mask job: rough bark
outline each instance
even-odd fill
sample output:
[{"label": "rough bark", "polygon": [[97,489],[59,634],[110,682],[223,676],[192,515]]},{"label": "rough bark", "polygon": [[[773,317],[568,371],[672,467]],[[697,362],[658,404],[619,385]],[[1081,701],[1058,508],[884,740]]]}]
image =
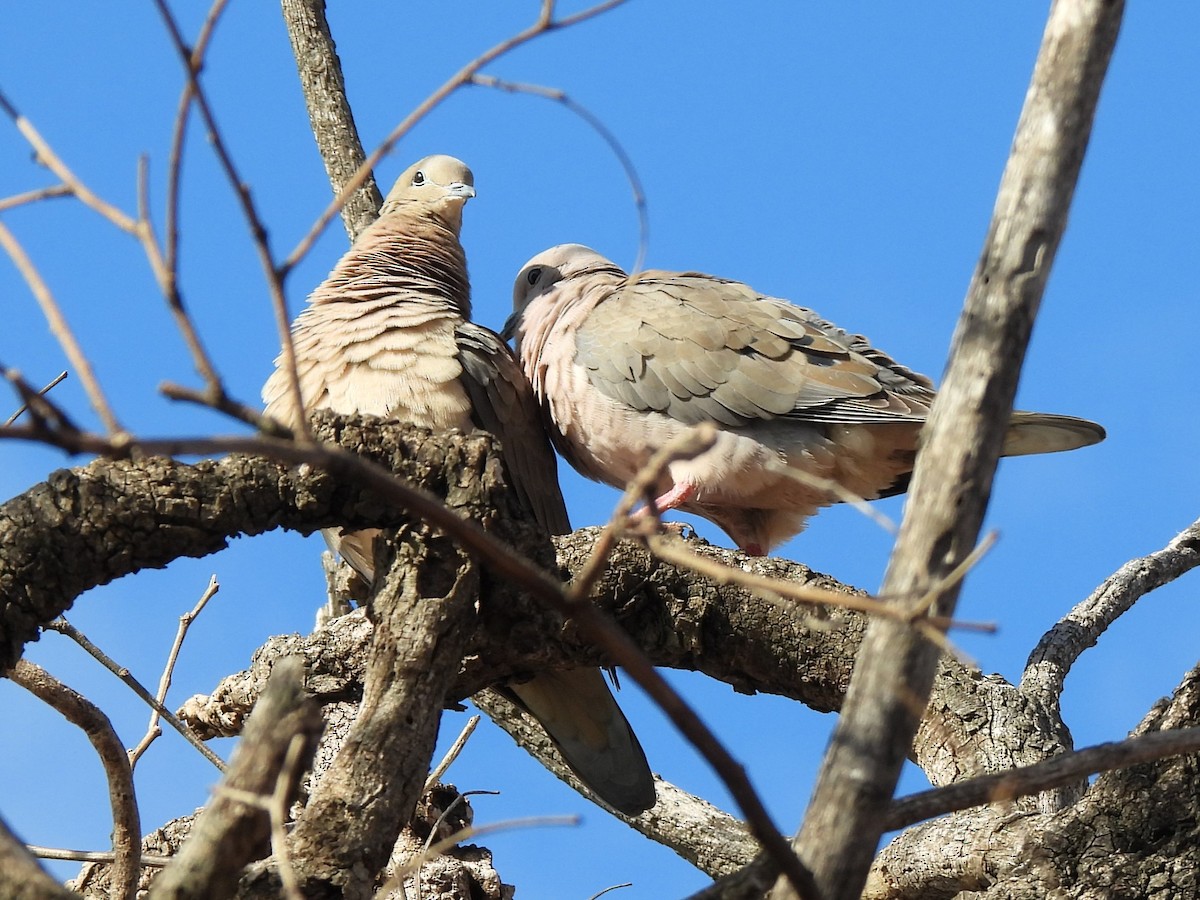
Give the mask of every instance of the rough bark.
[{"label": "rough bark", "polygon": [[[313,133],[335,196],[365,162],[365,156],[349,103],[340,63],[326,17],[324,0],[282,0],[282,9],[294,55]],[[342,209],[343,221],[352,241],[376,216],[383,199],[373,176],[369,174],[363,184],[349,195]]]},{"label": "rough bark", "polygon": [[[962,890],[995,891],[1007,883],[1027,897],[1048,886],[1051,872],[1078,897],[1102,896],[1100,872],[1114,885],[1135,884],[1164,895],[1184,884],[1196,819],[1191,798],[1200,794],[1194,758],[1133,769],[1134,777],[1105,776],[1065,810],[1054,813],[1027,799],[957,814],[907,830],[886,849],[872,876],[873,896],[951,896]],[[77,509],[84,495],[116,516],[111,534],[159,534],[154,557],[161,560],[224,542],[229,535],[285,524],[305,530],[328,524],[400,524],[401,546],[410,556],[408,611],[440,628],[437,610],[464,562],[446,541],[337,480],[258,459],[234,458],[190,467],[155,459],[121,463],[101,462],[57,475],[3,509]],[[635,543],[618,546],[595,594],[657,664],[703,671],[746,692],[770,690],[823,710],[839,708],[866,625],[862,614],[830,607],[781,607],[777,601],[656,560]],[[1071,745],[1065,726],[1040,697],[943,656],[925,717],[911,753],[939,784],[1052,756]],[[485,571],[479,572],[479,606],[460,646],[445,657],[407,708],[421,707],[427,734],[442,703],[457,701],[500,679],[548,666],[593,665],[607,661],[556,613]],[[329,725],[315,764],[318,773],[333,768],[362,698],[377,624],[362,610],[328,621],[309,637],[277,637],[257,652],[249,670],[224,680],[211,696],[184,705],[188,720],[212,734],[239,734],[273,666],[284,656],[300,656],[306,663],[306,683]],[[341,441],[390,462],[548,563],[549,543],[524,523],[498,479],[491,441],[479,436],[439,436],[364,420],[333,429]],[[755,852],[736,819],[683,798],[633,825],[673,848],[715,877],[737,873]],[[387,814],[372,818],[371,849],[342,847],[332,857],[350,863],[358,889],[375,884],[370,868],[411,851],[421,836],[394,837],[415,784],[428,768],[426,749],[399,764],[412,777]],[[20,536],[25,558],[40,544],[61,550],[102,542],[92,515],[78,521],[61,515],[24,520],[31,528]],[[711,559],[789,580],[835,588],[836,583],[785,560],[758,560],[695,542],[691,549]],[[500,883],[482,858],[465,857],[421,886],[464,884],[502,897]],[[593,528],[559,538],[556,575],[568,579],[584,565],[598,534]],[[1145,730],[1197,724],[1190,680],[1173,702],[1156,711]],[[1072,859],[1089,859],[1084,849],[1100,826],[1122,856],[1074,874]],[[114,566],[99,551],[74,567],[76,583],[99,583],[112,575]],[[9,607],[30,595],[13,574],[39,570],[13,564],[10,547],[0,550]],[[81,881],[88,896],[100,896],[104,867],[93,867]],[[314,896],[345,896],[344,888],[318,876]],[[402,654],[381,669],[409,679]],[[1059,846],[1049,868],[1031,848]],[[404,640],[388,642],[397,648],[429,646]],[[314,817],[311,846],[322,838]],[[147,839],[145,852],[163,852]]]},{"label": "rough bark", "polygon": [[[1055,0],[990,225],[952,345],[946,375],[926,429],[903,522],[881,590],[887,596],[918,596],[934,588],[965,560],[977,541],[1032,325],[1066,222],[1103,80],[1120,25],[1124,4],[1116,0]],[[877,618],[872,624],[795,848],[813,874],[823,900],[852,900],[859,897],[881,833],[881,813],[889,803],[929,694],[939,654],[938,646],[894,622]],[[937,591],[936,612],[952,616],[961,581]],[[771,894],[774,900],[797,897],[791,886],[781,880]]]}]

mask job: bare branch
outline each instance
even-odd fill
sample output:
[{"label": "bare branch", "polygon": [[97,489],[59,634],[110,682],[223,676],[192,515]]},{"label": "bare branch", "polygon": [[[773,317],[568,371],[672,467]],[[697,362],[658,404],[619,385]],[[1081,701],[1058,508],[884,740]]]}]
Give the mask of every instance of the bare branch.
[{"label": "bare branch", "polygon": [[344,206],[348,197],[363,185],[378,162],[389,153],[398,141],[453,92],[469,82],[474,75],[487,65],[518,47],[544,34],[580,23],[621,5],[627,0],[607,0],[560,20],[553,19],[553,3],[545,3],[535,24],[489,49],[461,69],[413,110],[384,140],[367,158],[354,174],[341,188],[333,202],[326,209],[278,269],[283,278],[307,253],[317,238]]},{"label": "bare branch", "polygon": [[[1055,0],[984,246],[954,339],[946,377],[926,427],[904,520],[881,593],[901,594],[927,589],[955,567],[976,543],[1031,328],[1061,236],[1090,133],[1097,100],[1124,10],[1121,0]],[[881,830],[882,819],[928,696],[939,650],[894,621],[873,618],[796,847],[813,869],[822,900],[859,898]],[[938,613],[952,616],[958,591],[955,586],[940,596]],[[773,900],[795,896],[780,882],[771,894]]]},{"label": "bare branch", "polygon": [[573,99],[563,90],[534,84],[506,81],[490,75],[473,74],[468,83],[512,93],[522,93],[545,98],[558,103],[580,118],[599,135],[616,157],[623,169],[631,188],[639,225],[639,240],[637,253],[630,272],[636,273],[642,270],[649,247],[649,220],[645,192],[635,166],[617,137],[596,115]]},{"label": "bare branch", "polygon": [[460,666],[479,589],[479,570],[446,538],[433,535],[426,526],[404,529],[397,535],[395,557],[383,582],[370,598],[375,625],[359,713],[331,766],[316,784],[291,836],[290,850],[300,882],[307,885],[338,884],[347,895],[365,893],[385,864],[421,794],[437,734],[442,702]]},{"label": "bare branch", "polygon": [[1200,750],[1200,727],[1145,733],[1122,741],[1105,743],[1074,752],[1064,753],[1043,762],[994,774],[985,775],[900,798],[893,803],[884,820],[884,831],[899,830],[926,819],[974,806],[1011,800],[1070,784],[1092,774],[1120,769]]},{"label": "bare branch", "polygon": [[[311,758],[322,723],[316,706],[303,691],[303,661],[295,659],[278,662],[268,686],[249,721],[220,788],[196,822],[174,861],[164,869],[151,886],[149,898],[219,898],[232,895],[244,866],[266,852],[271,831],[270,818],[261,804],[243,802],[238,796],[270,797],[277,794],[280,774],[286,772],[285,793],[294,798],[302,772]],[[291,749],[297,736],[303,741],[304,752],[288,766]]]},{"label": "bare branch", "polygon": [[[68,372],[65,370],[37,392],[37,396],[43,397],[52,389],[68,377]],[[28,408],[28,403],[23,403],[0,427],[5,428],[13,424]]]},{"label": "bare branch", "polygon": [[[281,338],[285,366],[295,375],[295,360],[290,334],[290,318],[287,309],[283,286],[288,269],[276,267],[267,239],[267,232],[246,183],[242,180],[217,124],[206,93],[198,80],[198,67],[200,61],[187,46],[175,18],[164,0],[154,0],[176,51],[184,67],[194,103],[204,121],[210,141],[221,168],[238,201],[251,234],[252,241],[262,266]],[[294,377],[290,383],[296,408],[304,408],[300,392],[298,378]],[[302,420],[298,428],[301,438],[308,438],[308,423]],[[217,2],[208,20],[213,22],[225,4]]]},{"label": "bare branch", "polygon": [[109,204],[91,191],[66,165],[43,138],[31,122],[18,112],[6,96],[0,93],[0,109],[8,115],[35,152],[37,162],[49,169],[79,200],[120,229],[134,236],[138,235],[139,223],[119,209]]},{"label": "bare branch", "polygon": [[29,191],[0,200],[0,212],[8,210],[23,205],[30,204],[53,198],[73,196],[73,191],[66,183]]},{"label": "bare branch", "polygon": [[476,715],[469,718],[459,735],[439,763],[435,766],[426,779],[423,790],[427,792],[436,784],[440,782],[442,777],[460,754],[471,736],[480,722],[480,717]]},{"label": "bare branch", "polygon": [[38,270],[15,237],[4,224],[0,221],[0,244],[10,256],[39,304],[52,332],[58,341],[72,366],[78,374],[94,409],[99,416],[111,439],[124,434],[92,369],[52,293]]},{"label": "bare branch", "polygon": [[127,668],[119,665],[81,632],[60,616],[46,625],[47,630],[55,631],[71,639],[116,676],[163,718],[182,736],[220,771],[224,771],[226,765],[191,730],[149,693],[147,689],[131,674]]},{"label": "bare branch", "polygon": [[141,828],[130,763],[108,717],[87,699],[62,683],[34,663],[23,659],[18,661],[9,674],[10,678],[56,710],[70,722],[83,730],[99,756],[107,779],[113,820],[112,840],[113,844],[112,883],[114,887],[114,897],[124,900],[134,900],[140,870]]},{"label": "bare branch", "polygon": [[1145,594],[1172,581],[1200,564],[1200,518],[1178,534],[1162,549],[1124,564],[1043,636],[1030,656],[1020,683],[1022,691],[1034,693],[1049,705],[1057,709],[1066,676],[1083,651],[1094,645],[1107,628]]},{"label": "bare branch", "polygon": [[[168,656],[155,698],[160,707],[165,708],[166,696],[170,687],[174,670],[183,642],[192,623],[220,588],[215,573],[210,579],[209,584],[192,610],[180,617],[179,627]],[[162,733],[158,725],[159,714],[156,708],[151,715],[145,737],[129,754],[130,769],[135,768],[139,759],[153,741]]]},{"label": "bare branch", "polygon": [[[282,10],[297,66],[314,137],[335,195],[350,181],[364,164],[366,157],[348,100],[341,66],[325,13],[325,0],[282,0]],[[351,242],[376,218],[383,198],[372,174],[369,170],[361,184],[347,198],[340,212]]]}]

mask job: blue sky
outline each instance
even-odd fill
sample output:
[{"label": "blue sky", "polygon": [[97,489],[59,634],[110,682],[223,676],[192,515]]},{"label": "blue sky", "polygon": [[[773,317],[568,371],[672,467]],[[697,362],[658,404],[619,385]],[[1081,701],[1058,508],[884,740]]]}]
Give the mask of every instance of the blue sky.
[{"label": "blue sky", "polygon": [[[713,272],[813,308],[843,327],[864,333],[903,363],[937,378],[984,232],[1042,31],[1045,4],[701,4],[634,1],[602,18],[520,49],[485,71],[566,90],[617,134],[645,184],[651,220],[648,266]],[[987,523],[1002,539],[965,585],[959,615],[999,623],[999,634],[955,636],[983,670],[1016,679],[1039,636],[1118,565],[1162,546],[1200,512],[1200,419],[1195,412],[1200,185],[1193,154],[1200,137],[1200,7],[1167,0],[1129,6],[1069,223],[1037,324],[1017,400],[1022,408],[1081,415],[1105,424],[1109,440],[1082,452],[1002,463]],[[557,104],[472,87],[437,108],[376,170],[383,186],[425,153],[453,153],[473,166],[478,194],[464,214],[477,320],[498,328],[508,313],[512,278],[527,258],[552,244],[577,240],[629,266],[637,253],[637,218],[619,164],[593,131]],[[149,156],[152,205],[160,224],[167,148],[183,76],[149,3],[111,6],[48,1],[9,10],[0,40],[0,87],[94,191],[132,212],[138,155]],[[236,541],[226,553],[126,579],[82,597],[69,617],[145,682],[155,684],[177,623],[215,571],[223,588],[186,643],[169,706],[209,689],[272,633],[309,630],[323,591],[318,541],[275,534]],[[161,380],[199,384],[137,246],[70,200],[3,214],[48,279],[126,426],[147,436],[236,430],[215,414],[171,404],[156,393]],[[704,875],[569,792],[487,723],[449,774],[459,788],[503,791],[476,801],[477,822],[580,811],[582,827],[513,831],[487,839],[500,873],[525,898],[584,897],[622,880],[626,899],[682,896],[704,885]],[[237,164],[267,223],[273,252],[286,256],[329,200],[276,3],[232,3],[217,33],[203,78]],[[465,62],[534,20],[537,3],[332,4],[331,18],[360,131],[371,146]],[[232,393],[254,404],[279,346],[263,281],[238,209],[198,128],[193,128],[184,168],[182,285],[187,301]],[[1088,651],[1068,679],[1063,707],[1078,746],[1119,738],[1196,663],[1195,576],[1146,598]],[[82,735],[3,681],[0,704],[11,724],[0,733],[0,815],[33,843],[101,849],[110,828],[101,773]],[[747,767],[782,828],[797,826],[833,719],[774,698],[737,696],[729,687],[683,673],[672,678]],[[827,510],[779,554],[870,590],[880,584],[890,538],[852,509]],[[170,733],[139,764],[138,785],[146,829],[203,804],[216,773]],[[33,300],[7,260],[0,261],[0,361],[43,383],[67,366]],[[621,699],[658,773],[730,810],[724,790],[660,714],[628,686]],[[50,634],[29,655],[104,706],[128,746],[140,739],[147,714],[134,697],[62,639]],[[21,493],[55,468],[84,462],[42,447],[1,444],[0,497]],[[52,183],[9,122],[0,122],[0,197]],[[335,222],[287,285],[293,313],[347,244]],[[617,495],[560,470],[575,525],[604,522]],[[76,378],[54,394],[83,423],[97,424]],[[442,742],[452,740],[465,716],[446,714]],[[187,5],[184,30],[194,36],[203,14]],[[898,519],[901,500],[878,504]]]}]

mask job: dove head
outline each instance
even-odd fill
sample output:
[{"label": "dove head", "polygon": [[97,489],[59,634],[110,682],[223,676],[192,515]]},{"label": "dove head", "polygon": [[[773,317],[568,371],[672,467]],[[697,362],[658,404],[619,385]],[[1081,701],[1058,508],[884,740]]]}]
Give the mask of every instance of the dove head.
[{"label": "dove head", "polygon": [[527,306],[537,298],[550,292],[557,284],[570,279],[603,274],[623,279],[627,274],[614,263],[584,245],[576,244],[561,244],[537,254],[523,266],[514,283],[513,294],[513,315],[510,322],[518,319]]},{"label": "dove head", "polygon": [[435,155],[426,157],[410,166],[397,180],[385,200],[380,212],[381,216],[415,205],[422,206],[457,230],[461,224],[462,209],[468,199],[475,196],[472,171],[461,161],[448,155]]}]

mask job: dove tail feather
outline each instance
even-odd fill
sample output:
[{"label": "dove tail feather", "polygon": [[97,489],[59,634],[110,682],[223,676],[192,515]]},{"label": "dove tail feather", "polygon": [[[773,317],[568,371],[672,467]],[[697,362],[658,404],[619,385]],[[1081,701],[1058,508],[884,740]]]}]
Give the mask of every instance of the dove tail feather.
[{"label": "dove tail feather", "polygon": [[1106,433],[1103,427],[1094,422],[1079,418],[1062,415],[1017,411],[1012,416],[1002,452],[1004,456],[1014,456],[1058,452],[1076,449],[1098,443],[1105,439]]},{"label": "dove tail feather", "polygon": [[654,779],[641,746],[598,669],[578,669],[569,671],[542,673],[523,683],[510,682],[505,689],[506,693],[540,722],[572,771],[604,802],[626,815],[636,815],[652,807],[656,801]]}]

